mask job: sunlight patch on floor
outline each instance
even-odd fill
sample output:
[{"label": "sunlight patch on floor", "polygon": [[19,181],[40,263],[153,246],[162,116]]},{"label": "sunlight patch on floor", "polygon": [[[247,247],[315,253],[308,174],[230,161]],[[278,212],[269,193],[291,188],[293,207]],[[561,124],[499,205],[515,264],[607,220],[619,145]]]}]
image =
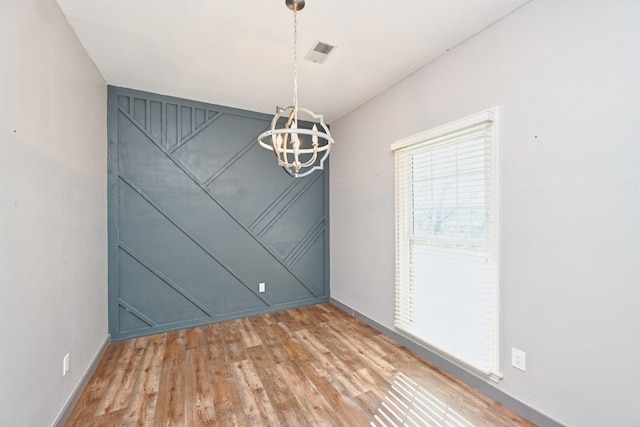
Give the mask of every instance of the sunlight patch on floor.
[{"label": "sunlight patch on floor", "polygon": [[429,426],[474,427],[471,423],[445,403],[438,399],[422,387],[403,374],[399,373],[384,399],[370,424],[372,427]]}]

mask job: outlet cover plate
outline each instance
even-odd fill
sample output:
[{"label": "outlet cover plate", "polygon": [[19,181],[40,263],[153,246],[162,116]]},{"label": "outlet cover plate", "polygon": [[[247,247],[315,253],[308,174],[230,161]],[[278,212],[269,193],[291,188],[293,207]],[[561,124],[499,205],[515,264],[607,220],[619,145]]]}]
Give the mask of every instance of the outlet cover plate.
[{"label": "outlet cover plate", "polygon": [[63,360],[63,376],[66,376],[70,369],[70,356],[68,352],[64,357]]},{"label": "outlet cover plate", "polygon": [[525,352],[521,350],[514,348],[512,348],[512,366],[523,371],[526,371],[526,365]]}]

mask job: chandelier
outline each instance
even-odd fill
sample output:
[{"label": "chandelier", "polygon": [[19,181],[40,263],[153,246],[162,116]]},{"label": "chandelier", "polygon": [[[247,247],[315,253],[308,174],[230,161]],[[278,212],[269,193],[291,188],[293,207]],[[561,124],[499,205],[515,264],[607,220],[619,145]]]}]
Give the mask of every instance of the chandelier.
[{"label": "chandelier", "polygon": [[[259,135],[258,141],[261,146],[274,152],[277,158],[277,164],[282,167],[288,174],[296,178],[305,176],[316,170],[321,170],[334,141],[326,124],[321,114],[316,114],[309,110],[298,105],[297,63],[297,12],[305,7],[305,0],[285,0],[287,7],[293,11],[294,36],[293,51],[293,105],[278,109],[271,123],[271,128]],[[311,129],[300,127],[303,122],[314,122]]]}]

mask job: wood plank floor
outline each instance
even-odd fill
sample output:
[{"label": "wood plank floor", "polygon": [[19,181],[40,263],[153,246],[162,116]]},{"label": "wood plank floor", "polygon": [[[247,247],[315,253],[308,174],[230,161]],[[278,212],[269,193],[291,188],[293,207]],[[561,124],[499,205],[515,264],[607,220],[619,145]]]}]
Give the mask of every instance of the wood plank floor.
[{"label": "wood plank floor", "polygon": [[408,426],[529,426],[533,425],[505,408],[449,376],[373,329],[329,304],[313,306],[152,336],[111,344],[68,421],[67,426]]}]

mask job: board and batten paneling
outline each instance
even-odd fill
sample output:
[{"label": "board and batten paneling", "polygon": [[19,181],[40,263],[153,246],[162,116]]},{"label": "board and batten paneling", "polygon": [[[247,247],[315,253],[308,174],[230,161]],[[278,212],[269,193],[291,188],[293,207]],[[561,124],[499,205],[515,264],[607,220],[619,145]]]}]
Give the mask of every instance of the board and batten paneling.
[{"label": "board and batten paneling", "polygon": [[[109,318],[110,333],[114,340],[124,339],[328,301],[329,294],[328,261],[328,167],[307,177],[294,179],[276,165],[275,155],[257,145],[257,136],[270,126],[271,116],[116,87],[108,87]],[[266,292],[259,292],[260,282],[266,283]]]}]

